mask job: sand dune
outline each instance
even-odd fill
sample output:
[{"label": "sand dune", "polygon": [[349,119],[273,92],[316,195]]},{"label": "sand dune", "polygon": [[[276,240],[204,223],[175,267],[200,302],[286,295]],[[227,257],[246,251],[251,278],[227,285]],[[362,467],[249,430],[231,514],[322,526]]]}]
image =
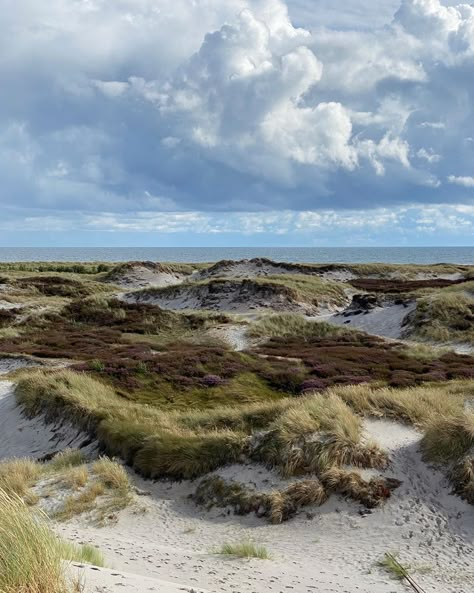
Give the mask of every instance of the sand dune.
[{"label": "sand dune", "polygon": [[[321,507],[307,509],[290,522],[274,526],[254,517],[237,517],[222,509],[204,510],[196,507],[187,496],[195,489],[196,483],[146,482],[133,475],[134,483],[151,494],[139,498],[138,503],[121,513],[117,524],[99,528],[89,524],[82,518],[55,526],[59,534],[73,541],[93,543],[104,552],[110,570],[82,569],[87,591],[93,593],[115,593],[119,591],[157,591],[171,593],[204,589],[212,593],[251,593],[264,591],[305,593],[309,591],[348,593],[390,593],[405,590],[402,584],[389,578],[377,564],[385,552],[396,551],[402,560],[416,567],[430,567],[426,574],[421,571],[417,577],[427,591],[443,591],[447,593],[468,593],[474,574],[474,521],[471,507],[451,494],[442,473],[423,464],[418,448],[421,435],[413,429],[390,421],[366,421],[367,438],[374,438],[391,453],[392,464],[385,474],[401,479],[403,483],[386,505],[367,514],[359,505],[333,497]],[[15,403],[11,382],[0,382],[0,453],[2,458],[24,456],[39,457],[64,447],[80,445],[84,437],[69,426],[45,426],[40,419],[29,420],[24,418]],[[240,560],[218,556],[214,553],[221,544],[248,539],[264,544],[272,556],[271,560]],[[252,465],[224,470],[225,475],[251,483],[268,483],[271,489],[279,484],[279,478],[261,466]]]}]

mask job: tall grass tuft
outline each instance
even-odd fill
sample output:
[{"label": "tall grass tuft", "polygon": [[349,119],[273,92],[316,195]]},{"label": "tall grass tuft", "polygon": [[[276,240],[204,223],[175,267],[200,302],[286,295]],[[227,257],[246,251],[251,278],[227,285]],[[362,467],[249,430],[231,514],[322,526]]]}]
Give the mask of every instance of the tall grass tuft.
[{"label": "tall grass tuft", "polygon": [[12,494],[24,497],[28,494],[30,489],[40,477],[43,468],[41,464],[30,459],[23,458],[6,461],[0,463],[0,488],[8,494]]},{"label": "tall grass tuft", "polygon": [[233,556],[240,558],[254,558],[267,560],[271,558],[270,554],[263,545],[257,545],[250,541],[242,541],[244,542],[232,543],[224,543],[218,551],[217,553],[221,555]]},{"label": "tall grass tuft", "polygon": [[95,561],[99,560],[99,553],[92,557],[89,551],[77,546],[71,546],[59,540],[49,527],[43,515],[33,513],[18,496],[7,494],[4,490],[0,490],[0,592],[5,593],[67,593],[68,589],[65,578],[63,560],[81,560],[88,558]]}]

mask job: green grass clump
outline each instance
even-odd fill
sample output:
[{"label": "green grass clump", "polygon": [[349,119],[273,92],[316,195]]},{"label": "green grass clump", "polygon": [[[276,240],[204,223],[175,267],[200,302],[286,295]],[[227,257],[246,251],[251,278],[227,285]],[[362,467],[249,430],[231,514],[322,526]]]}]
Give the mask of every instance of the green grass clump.
[{"label": "green grass clump", "polygon": [[105,565],[104,557],[101,551],[96,547],[90,544],[77,545],[65,541],[61,541],[60,544],[61,555],[64,560],[78,562],[98,567],[104,567]]},{"label": "green grass clump", "polygon": [[253,456],[280,470],[284,476],[289,476],[307,473],[319,473],[332,466],[351,465],[370,467],[380,467],[386,465],[386,457],[376,445],[370,443],[363,445],[361,441],[362,426],[360,418],[338,397],[318,394],[302,398],[286,409],[269,427],[268,433],[260,441],[252,452]]},{"label": "green grass clump", "polygon": [[75,449],[68,448],[56,454],[48,465],[48,469],[52,471],[58,471],[74,467],[81,465],[85,462],[85,457],[82,451]]},{"label": "green grass clump", "polygon": [[383,558],[379,563],[380,566],[384,568],[398,579],[401,580],[405,579],[409,574],[410,566],[403,566],[397,559],[395,555],[390,553],[386,553]]},{"label": "green grass clump", "polygon": [[264,560],[272,559],[265,546],[256,544],[250,541],[243,541],[236,543],[224,543],[217,552],[217,554],[222,555],[232,556],[240,558],[254,558]]},{"label": "green grass clump", "polygon": [[101,458],[92,465],[92,471],[108,488],[112,488],[117,490],[128,491],[130,487],[130,483],[128,475],[124,467],[115,461],[102,456]]},{"label": "green grass clump", "polygon": [[249,327],[248,333],[251,337],[260,338],[266,338],[298,336],[303,341],[308,338],[324,338],[332,336],[338,336],[358,333],[351,330],[320,321],[309,320],[301,315],[290,313],[282,313],[263,317]]}]

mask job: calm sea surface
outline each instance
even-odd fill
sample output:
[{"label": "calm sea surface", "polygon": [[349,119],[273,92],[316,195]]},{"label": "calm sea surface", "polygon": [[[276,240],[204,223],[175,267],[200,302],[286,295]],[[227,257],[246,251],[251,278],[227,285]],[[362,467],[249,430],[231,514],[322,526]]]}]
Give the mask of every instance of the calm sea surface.
[{"label": "calm sea surface", "polygon": [[423,264],[447,262],[447,263],[474,264],[474,247],[406,247],[323,248],[314,247],[304,248],[263,248],[259,247],[239,248],[118,248],[0,248],[0,262],[33,261],[106,261],[114,262],[136,260],[145,260],[169,262],[212,262],[224,259],[243,259],[257,257],[264,257],[279,261],[331,263],[365,263],[372,262],[395,263],[416,263]]}]

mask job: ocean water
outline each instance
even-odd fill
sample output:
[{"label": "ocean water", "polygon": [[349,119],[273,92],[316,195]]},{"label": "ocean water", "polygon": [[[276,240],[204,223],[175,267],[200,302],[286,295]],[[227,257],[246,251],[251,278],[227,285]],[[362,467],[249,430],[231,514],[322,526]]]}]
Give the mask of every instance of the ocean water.
[{"label": "ocean water", "polygon": [[63,261],[80,262],[95,261],[116,262],[137,260],[144,261],[179,262],[213,262],[225,259],[248,259],[256,257],[263,257],[279,261],[307,263],[412,263],[421,264],[444,263],[474,264],[474,246],[472,247],[365,247],[357,248],[283,247],[279,248],[271,247],[234,247],[224,248],[218,247],[180,248],[176,247],[168,248],[130,247],[96,248],[92,247],[82,248],[0,248],[0,262],[37,261]]}]

